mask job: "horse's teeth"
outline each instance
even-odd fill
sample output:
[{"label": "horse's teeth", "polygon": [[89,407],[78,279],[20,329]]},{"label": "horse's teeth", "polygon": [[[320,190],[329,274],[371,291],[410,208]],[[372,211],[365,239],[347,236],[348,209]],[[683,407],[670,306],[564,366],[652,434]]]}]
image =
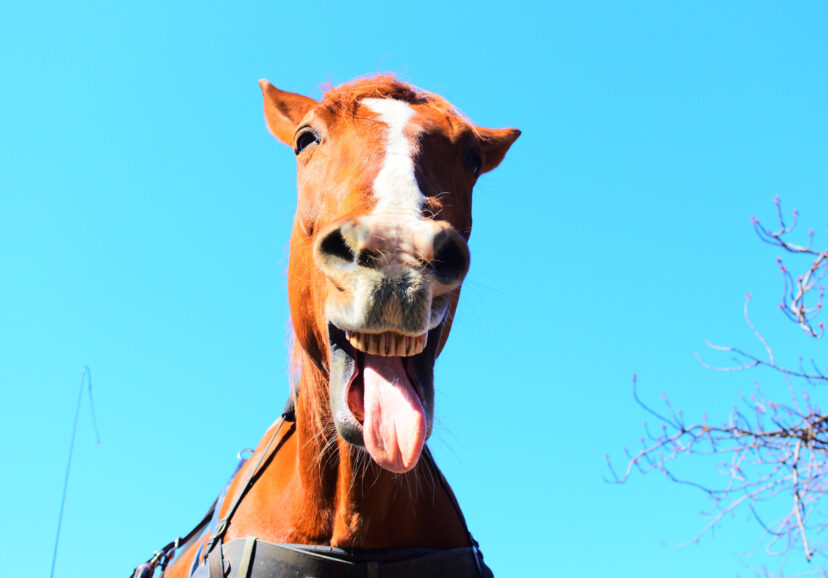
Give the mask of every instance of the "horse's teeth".
[{"label": "horse's teeth", "polygon": [[413,356],[423,351],[427,341],[427,332],[415,337],[407,336],[391,332],[386,332],[379,334],[363,333],[347,330],[345,334],[347,340],[355,349],[371,354],[385,356]]}]

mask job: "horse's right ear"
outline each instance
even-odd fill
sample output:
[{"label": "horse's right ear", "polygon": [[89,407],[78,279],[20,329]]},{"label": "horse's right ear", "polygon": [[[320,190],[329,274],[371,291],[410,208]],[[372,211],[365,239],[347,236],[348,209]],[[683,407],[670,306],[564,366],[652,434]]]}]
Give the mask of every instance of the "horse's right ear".
[{"label": "horse's right ear", "polygon": [[266,121],[269,131],[277,138],[284,143],[292,146],[295,132],[298,124],[310,109],[318,104],[315,100],[301,95],[279,90],[266,80],[262,79],[259,84],[264,96],[264,109]]}]

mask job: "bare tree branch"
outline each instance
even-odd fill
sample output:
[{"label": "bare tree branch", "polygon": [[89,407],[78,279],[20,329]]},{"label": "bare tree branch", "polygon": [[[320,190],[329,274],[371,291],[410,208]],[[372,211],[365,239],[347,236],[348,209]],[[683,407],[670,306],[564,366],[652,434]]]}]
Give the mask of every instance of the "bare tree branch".
[{"label": "bare tree branch", "polygon": [[[814,231],[809,229],[807,245],[801,245],[790,242],[786,237],[795,227],[799,215],[795,209],[792,214],[793,221],[790,227],[785,225],[780,201],[778,195],[774,200],[777,210],[779,228],[775,230],[766,229],[755,217],[751,218],[755,230],[762,241],[793,254],[803,254],[812,256],[811,264],[803,274],[794,279],[780,257],[777,259],[784,281],[784,290],[780,308],[789,319],[797,323],[810,335],[817,338],[822,336],[824,329],[824,322],[819,322],[815,329],[811,322],[821,313],[824,293],[824,287],[821,283],[828,269],[828,251],[821,251],[813,249]],[[806,305],[806,296],[816,294],[816,303],[810,307]]]},{"label": "bare tree branch", "polygon": [[[708,498],[710,507],[703,513],[709,520],[686,544],[696,542],[703,536],[713,532],[726,516],[741,509],[746,509],[764,532],[765,552],[786,561],[797,552],[809,562],[819,559],[828,562],[828,520],[821,503],[828,491],[828,417],[806,389],[796,390],[791,380],[798,380],[816,393],[822,393],[813,386],[828,384],[828,377],[812,358],[805,363],[801,357],[795,369],[779,363],[770,345],[751,320],[748,309],[751,297],[748,293],[744,306],[745,322],[761,345],[762,356],[736,347],[707,344],[712,351],[730,356],[732,361],[726,365],[709,364],[696,354],[701,366],[711,370],[725,372],[744,371],[765,368],[779,372],[788,383],[789,401],[766,395],[757,384],[750,396],[740,396],[739,402],[719,425],[710,425],[705,415],[700,423],[686,425],[682,412],[674,409],[667,395],[663,393],[662,410],[658,411],[641,399],[637,390],[637,377],[633,375],[633,396],[637,404],[656,420],[659,428],[653,429],[644,423],[645,435],[637,452],[625,450],[626,467],[619,475],[608,456],[607,461],[612,483],[625,483],[636,470],[641,473],[658,472],[673,482],[697,488]],[[783,276],[784,289],[779,309],[811,337],[820,338],[824,332],[824,323],[817,320],[822,308],[824,288],[822,281],[828,270],[828,250],[815,250],[813,230],[809,231],[807,244],[796,244],[789,239],[797,224],[798,212],[793,210],[790,226],[786,224],[778,196],[775,202],[778,226],[770,230],[752,217],[754,229],[762,241],[798,257],[806,257],[809,261],[804,273],[795,278],[781,259],[777,260]],[[722,476],[718,485],[686,478],[679,473],[682,462],[690,457],[696,460],[718,459],[717,470]],[[828,576],[822,569],[799,576]],[[756,572],[770,577],[768,569],[763,567]]]}]

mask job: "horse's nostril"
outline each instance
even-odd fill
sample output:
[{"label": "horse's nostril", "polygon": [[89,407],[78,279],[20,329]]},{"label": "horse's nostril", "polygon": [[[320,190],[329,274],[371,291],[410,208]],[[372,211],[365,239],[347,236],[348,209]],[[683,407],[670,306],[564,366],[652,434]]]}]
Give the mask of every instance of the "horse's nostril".
[{"label": "horse's nostril", "polygon": [[437,278],[441,283],[448,284],[459,282],[465,275],[469,267],[469,256],[467,244],[455,233],[448,231],[441,231],[434,239],[434,258],[429,265]]},{"label": "horse's nostril", "polygon": [[362,249],[357,256],[356,262],[359,266],[363,267],[372,268],[376,268],[379,261],[378,257],[379,257],[378,253],[364,249]]},{"label": "horse's nostril", "polygon": [[354,252],[341,233],[341,229],[337,228],[329,233],[321,242],[319,246],[319,250],[322,256],[327,259],[332,257],[350,263],[354,261],[356,257]]}]

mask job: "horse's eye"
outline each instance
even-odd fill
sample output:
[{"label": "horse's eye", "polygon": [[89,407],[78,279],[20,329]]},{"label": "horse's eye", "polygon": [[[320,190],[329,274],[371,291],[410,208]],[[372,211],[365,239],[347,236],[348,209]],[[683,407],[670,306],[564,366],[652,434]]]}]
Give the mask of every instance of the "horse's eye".
[{"label": "horse's eye", "polygon": [[301,131],[296,138],[295,153],[298,154],[302,152],[306,147],[319,143],[319,136],[313,129],[307,128]]},{"label": "horse's eye", "polygon": [[476,177],[480,174],[482,163],[481,157],[475,152],[469,152],[464,159],[464,163],[467,169]]}]

